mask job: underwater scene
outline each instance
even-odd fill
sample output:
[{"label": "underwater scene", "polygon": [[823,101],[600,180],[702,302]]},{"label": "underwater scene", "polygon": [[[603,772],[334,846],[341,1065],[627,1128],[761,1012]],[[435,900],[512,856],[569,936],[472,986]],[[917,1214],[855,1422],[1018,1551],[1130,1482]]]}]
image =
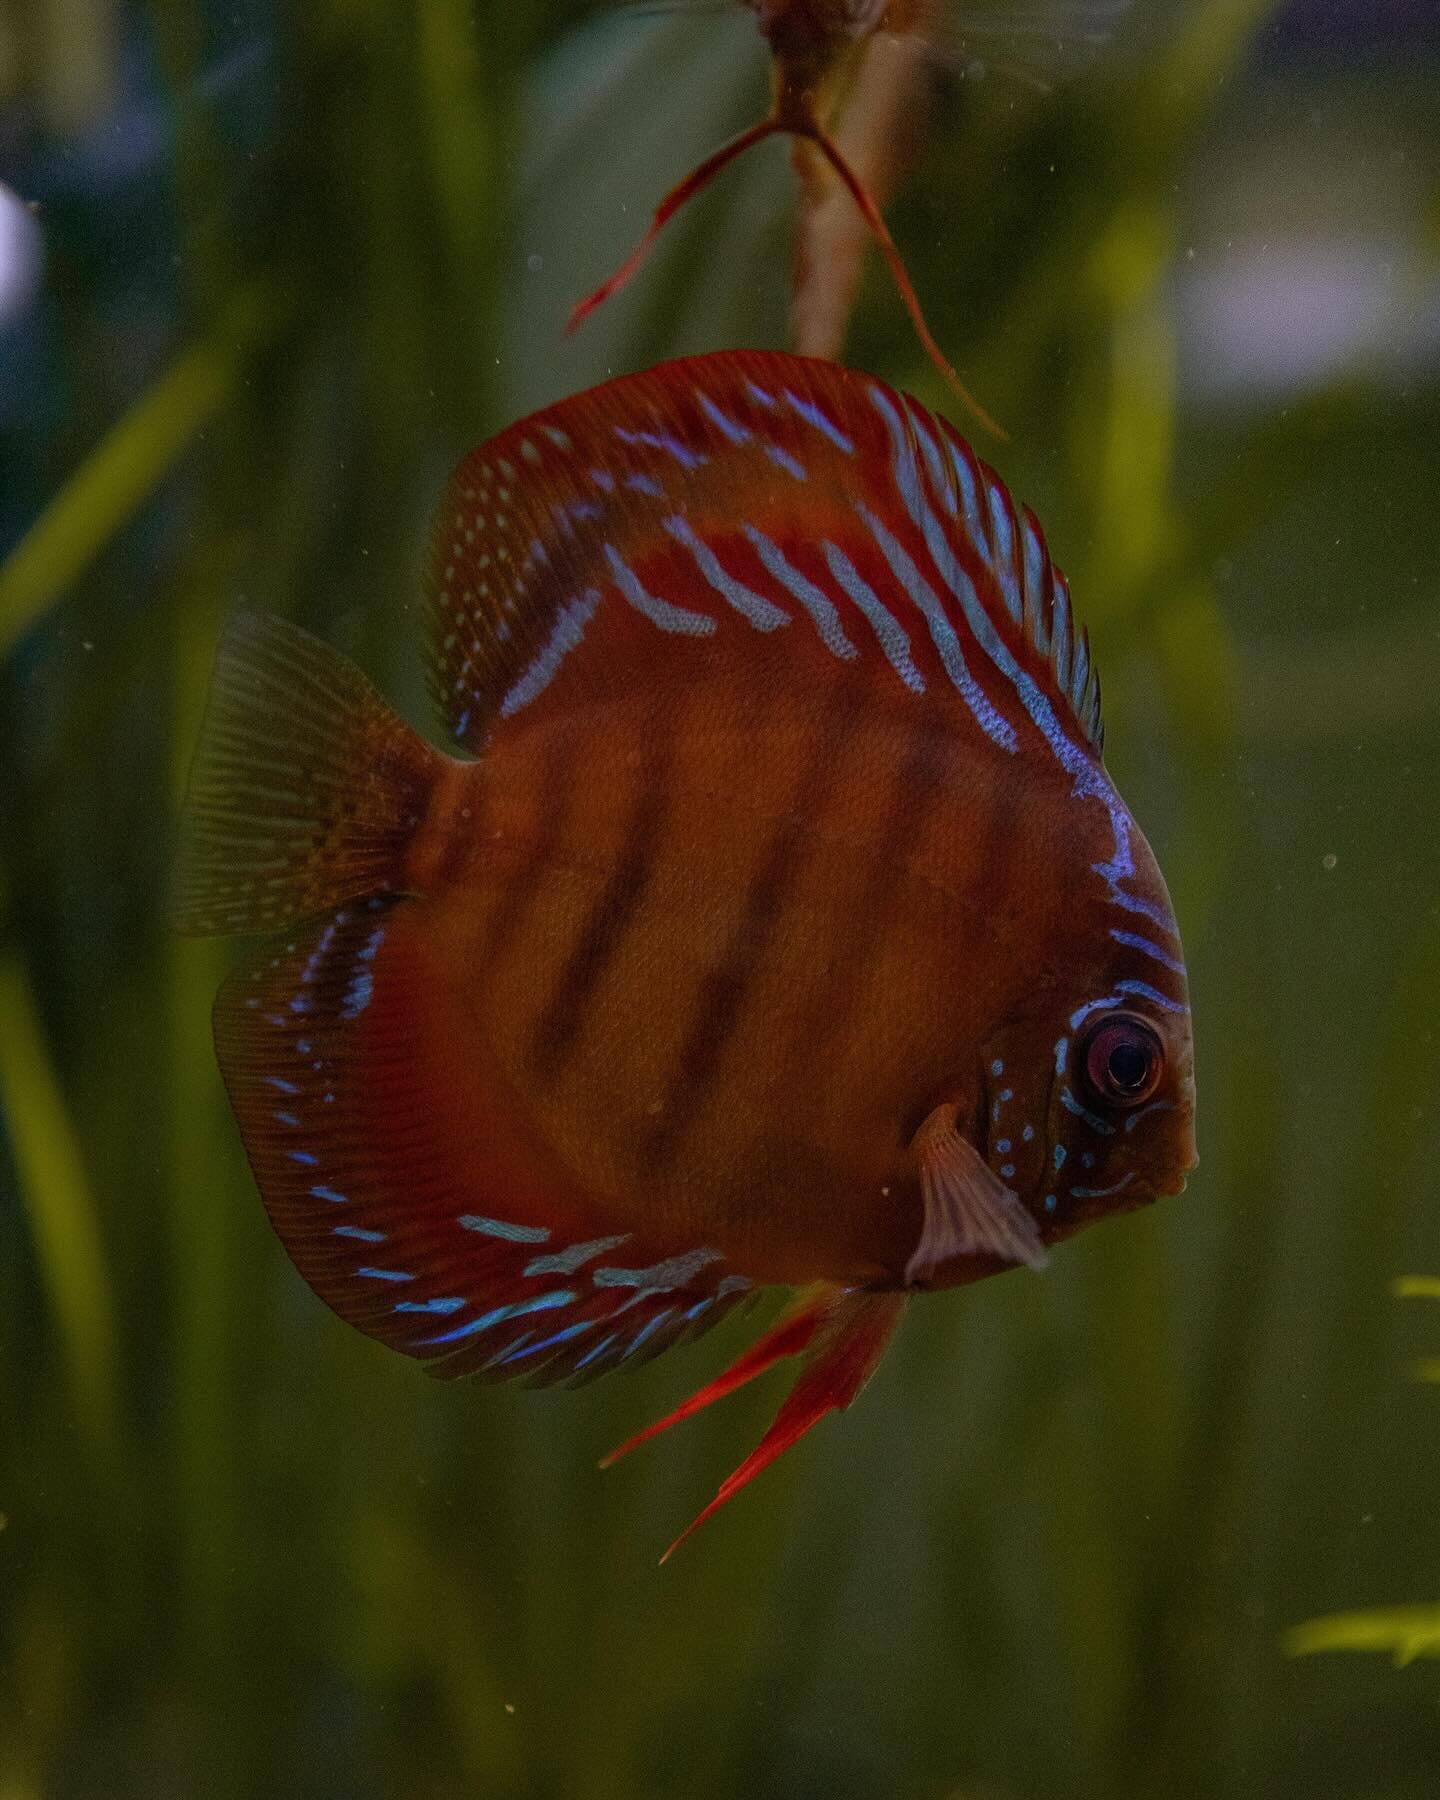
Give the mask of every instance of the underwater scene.
[{"label": "underwater scene", "polygon": [[1440,1792],[1440,143],[1440,13],[1430,0],[17,0],[0,22],[0,1800],[1053,1800],[1430,1800]]}]

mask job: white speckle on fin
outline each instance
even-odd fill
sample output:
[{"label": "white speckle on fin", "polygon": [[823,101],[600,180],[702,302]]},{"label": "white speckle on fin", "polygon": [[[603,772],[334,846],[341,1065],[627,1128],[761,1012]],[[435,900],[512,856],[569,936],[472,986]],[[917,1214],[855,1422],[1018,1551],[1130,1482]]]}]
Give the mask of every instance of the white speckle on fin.
[{"label": "white speckle on fin", "polygon": [[928,1117],[913,1141],[920,1165],[924,1218],[920,1239],[906,1266],[906,1282],[921,1283],[940,1265],[961,1255],[991,1255],[1040,1270],[1047,1263],[1046,1253],[1036,1224],[1015,1193],[990,1169],[976,1149],[955,1130],[956,1107],[940,1106]]}]

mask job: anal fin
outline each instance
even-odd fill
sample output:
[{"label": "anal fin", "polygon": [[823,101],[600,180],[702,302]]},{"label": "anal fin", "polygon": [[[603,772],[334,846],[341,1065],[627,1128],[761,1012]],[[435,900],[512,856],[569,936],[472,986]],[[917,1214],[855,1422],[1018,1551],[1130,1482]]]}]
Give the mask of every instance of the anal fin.
[{"label": "anal fin", "polygon": [[767,1432],[750,1456],[723,1482],[716,1496],[659,1559],[664,1563],[699,1526],[832,1411],[848,1408],[873,1373],[899,1320],[906,1298],[904,1293],[837,1288],[827,1283],[806,1290],[768,1332],[724,1373],[663,1420],[635,1436],[604,1460],[607,1465],[644,1441],[726,1395],[789,1355],[804,1354],[804,1367]]}]

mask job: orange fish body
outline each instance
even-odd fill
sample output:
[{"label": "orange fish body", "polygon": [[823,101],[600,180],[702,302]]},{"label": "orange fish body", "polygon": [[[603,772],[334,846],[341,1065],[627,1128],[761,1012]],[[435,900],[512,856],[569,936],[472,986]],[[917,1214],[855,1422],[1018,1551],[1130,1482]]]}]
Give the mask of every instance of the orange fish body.
[{"label": "orange fish body", "polygon": [[757,1287],[821,1283],[700,1404],[790,1353],[809,1360],[754,1469],[859,1389],[908,1294],[1027,1264],[1092,1218],[1178,1189],[1193,1159],[1190,1024],[1181,951],[1159,869],[1102,767],[1096,677],[1036,525],[946,424],[877,382],[800,358],[746,353],[689,359],[574,397],[503,432],[461,463],[440,513],[430,566],[432,676],[460,761],[423,746],[347,665],[291,627],[243,621],[229,637],[193,784],[180,920],[191,931],[298,927],[230,979],[216,1007],[219,1057],[267,1209],[303,1275],[345,1319],[444,1373],[585,1379],[701,1332]]}]

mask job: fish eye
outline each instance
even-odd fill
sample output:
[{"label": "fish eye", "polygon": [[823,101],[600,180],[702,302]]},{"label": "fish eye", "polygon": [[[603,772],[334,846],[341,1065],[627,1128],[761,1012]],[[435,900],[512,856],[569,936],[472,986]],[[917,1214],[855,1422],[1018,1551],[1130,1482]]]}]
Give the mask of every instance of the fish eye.
[{"label": "fish eye", "polygon": [[1164,1070],[1164,1050],[1157,1033],[1144,1020],[1129,1014],[1110,1014],[1098,1021],[1084,1041],[1078,1063],[1086,1084],[1095,1098],[1111,1106],[1128,1107],[1140,1104],[1154,1093]]}]

